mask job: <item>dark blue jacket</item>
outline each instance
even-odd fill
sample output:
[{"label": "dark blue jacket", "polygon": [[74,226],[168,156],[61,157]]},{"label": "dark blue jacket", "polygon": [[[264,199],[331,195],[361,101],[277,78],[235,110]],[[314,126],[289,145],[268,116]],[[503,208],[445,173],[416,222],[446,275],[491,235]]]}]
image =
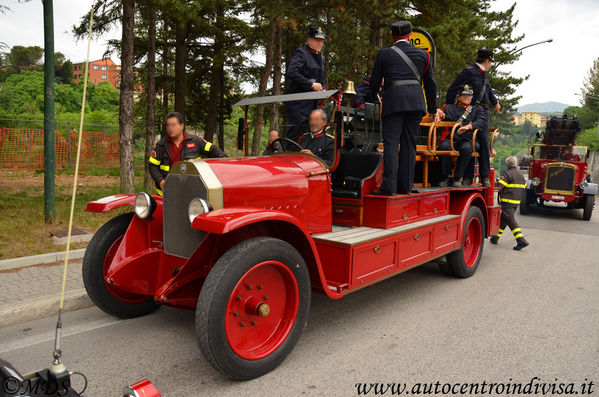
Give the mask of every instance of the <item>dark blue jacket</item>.
[{"label": "dark blue jacket", "polygon": [[382,118],[393,113],[409,111],[421,113],[423,115],[427,112],[434,114],[437,108],[436,101],[436,94],[437,86],[430,64],[430,55],[425,51],[400,40],[396,45],[406,54],[415,65],[420,75],[426,96],[426,104],[421,86],[417,84],[394,86],[390,83],[400,80],[413,80],[417,78],[412,70],[396,52],[390,47],[382,48],[377,54],[372,75],[370,81],[370,90],[373,97],[378,91],[384,78],[385,84],[383,98]]},{"label": "dark blue jacket", "polygon": [[[289,94],[312,91],[312,84],[315,82],[322,84],[324,90],[324,62],[321,54],[316,52],[307,46],[296,49],[289,63],[287,74],[287,87],[286,94]],[[295,101],[286,103],[287,122],[292,125],[300,124],[307,119],[311,111],[318,107],[318,100],[309,100],[307,101]]]},{"label": "dark blue jacket", "polygon": [[320,158],[329,167],[333,164],[335,151],[334,138],[331,134],[321,132],[314,134],[308,132],[301,135],[297,143],[304,149],[309,149],[312,153]]},{"label": "dark blue jacket", "polygon": [[[498,103],[490,84],[488,77],[488,73],[483,71],[474,64],[474,65],[464,69],[461,71],[450,86],[447,92],[445,102],[447,104],[454,104],[458,93],[459,89],[466,84],[470,85],[473,90],[473,104],[479,103],[486,106],[489,103],[494,106]],[[482,98],[480,98],[480,94],[485,81],[485,77],[487,77],[486,81],[487,87]]]},{"label": "dark blue jacket", "polygon": [[[356,93],[354,100],[354,107],[358,107],[365,103],[379,103],[378,97],[376,95],[372,95],[370,88],[370,76],[367,76],[361,81],[355,89]],[[379,92],[381,95],[382,93],[380,90]]]},{"label": "dark blue jacket", "polygon": [[[484,112],[480,106],[473,106],[472,110],[466,118],[462,121],[462,125],[468,125],[472,122],[473,130],[467,131],[462,134],[457,134],[457,129],[454,138],[454,142],[458,142],[461,140],[466,140],[471,142],[474,130],[486,128],[488,122],[487,117],[487,112]],[[445,121],[452,121],[454,122],[461,121],[461,117],[467,109],[464,106],[455,104],[446,104],[443,108],[445,115]]]}]

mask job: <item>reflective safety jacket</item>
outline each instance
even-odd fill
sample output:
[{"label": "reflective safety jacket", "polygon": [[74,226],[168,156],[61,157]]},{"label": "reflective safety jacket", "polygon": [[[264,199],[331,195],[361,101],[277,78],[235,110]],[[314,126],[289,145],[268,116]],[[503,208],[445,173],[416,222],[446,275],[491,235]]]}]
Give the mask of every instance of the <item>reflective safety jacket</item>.
[{"label": "reflective safety jacket", "polygon": [[[171,165],[170,148],[170,144],[164,136],[156,145],[149,158],[149,171],[155,183],[157,193],[161,195],[160,183],[167,177]],[[181,152],[181,161],[186,160],[204,157],[214,158],[217,157],[228,157],[221,149],[209,142],[205,141],[202,137],[186,134],[184,139],[181,143],[182,147]]]},{"label": "reflective safety jacket", "polygon": [[526,187],[526,181],[522,173],[515,167],[513,167],[508,169],[504,172],[499,180],[501,191],[501,205],[509,205],[518,206],[523,196],[524,191]]}]

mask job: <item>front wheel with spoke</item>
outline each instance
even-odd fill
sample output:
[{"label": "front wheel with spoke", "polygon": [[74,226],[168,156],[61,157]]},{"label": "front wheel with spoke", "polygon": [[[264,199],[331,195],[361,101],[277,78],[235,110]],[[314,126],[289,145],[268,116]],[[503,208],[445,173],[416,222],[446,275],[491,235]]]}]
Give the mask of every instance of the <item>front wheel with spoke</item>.
[{"label": "front wheel with spoke", "polygon": [[446,256],[449,268],[454,276],[462,278],[466,278],[472,276],[475,272],[480,262],[482,256],[484,244],[484,236],[485,224],[482,212],[479,207],[473,206],[467,212],[462,238],[462,244],[460,249],[451,253]]},{"label": "front wheel with spoke", "polygon": [[201,351],[212,366],[233,379],[246,380],[261,376],[277,367],[293,349],[306,324],[311,298],[310,276],[303,258],[290,244],[274,238],[260,237],[242,242],[228,250],[215,264],[205,281],[199,296],[196,312],[196,332]]}]

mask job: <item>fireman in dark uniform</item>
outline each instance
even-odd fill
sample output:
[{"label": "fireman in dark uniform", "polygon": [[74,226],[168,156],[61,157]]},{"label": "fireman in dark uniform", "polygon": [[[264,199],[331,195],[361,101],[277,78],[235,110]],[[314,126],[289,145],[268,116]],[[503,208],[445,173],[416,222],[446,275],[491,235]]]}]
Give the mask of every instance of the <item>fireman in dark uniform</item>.
[{"label": "fireman in dark uniform", "polygon": [[487,124],[481,129],[481,133],[477,134],[479,138],[480,147],[479,168],[480,175],[483,186],[490,186],[489,176],[490,174],[490,149],[488,139],[488,104],[490,103],[498,113],[501,107],[494,93],[489,81],[488,71],[490,70],[493,60],[493,55],[492,50],[486,48],[478,49],[476,62],[471,66],[462,70],[458,75],[450,86],[447,92],[445,102],[447,104],[455,103],[456,96],[460,87],[466,84],[470,85],[473,89],[474,93],[473,99],[476,106],[480,106],[485,114]]},{"label": "fireman in dark uniform", "polygon": [[[370,82],[371,95],[376,96],[384,79],[384,87],[382,113],[382,134],[384,146],[384,167],[383,180],[380,190],[372,192],[377,195],[411,194],[415,175],[416,151],[416,139],[422,117],[428,112],[435,115],[435,121],[439,122],[441,110],[436,108],[436,83],[430,63],[430,53],[409,44],[412,31],[411,22],[401,21],[391,25],[391,34],[395,44],[391,47],[382,48],[377,54]],[[423,94],[422,83],[426,94],[426,102]],[[398,159],[398,144],[401,145]]]},{"label": "fireman in dark uniform", "polygon": [[[313,26],[308,29],[307,45],[301,48],[296,49],[289,63],[287,74],[288,87],[285,94],[289,94],[313,91],[320,91],[325,89],[324,78],[324,62],[321,53],[326,36],[324,30],[319,26]],[[297,101],[287,102],[285,106],[288,127],[286,133],[286,137],[294,141],[298,138],[302,131],[306,130],[308,116],[312,110],[318,107],[318,100],[306,100],[304,101]]]},{"label": "fireman in dark uniform", "polygon": [[155,183],[157,193],[162,195],[162,188],[171,166],[177,162],[182,160],[193,159],[201,157],[228,157],[223,151],[211,143],[206,141],[201,137],[193,135],[186,135],[185,130],[184,119],[181,113],[173,112],[166,115],[165,119],[167,135],[159,140],[149,158],[149,171]]},{"label": "fireman in dark uniform", "polygon": [[[474,129],[483,129],[487,124],[486,116],[480,107],[471,105],[473,92],[469,85],[465,85],[459,92],[457,104],[448,104],[443,107],[443,120],[457,122],[461,124],[454,135],[454,148],[460,152],[452,186],[457,187],[464,185],[471,185],[474,177],[474,159],[472,156],[472,142]],[[440,160],[441,164],[442,181],[438,185],[444,187],[451,185],[452,159],[448,156],[441,156]],[[450,135],[450,129],[445,129],[442,133],[438,150],[451,150]],[[475,142],[476,148],[479,149],[479,143]]]},{"label": "fireman in dark uniform", "polygon": [[379,103],[382,96],[382,92],[381,90],[375,95],[372,94],[370,90],[370,76],[366,76],[358,85],[355,89],[356,95],[354,96],[354,100],[353,107],[363,109],[365,108],[365,103]]},{"label": "fireman in dark uniform", "polygon": [[316,109],[311,112],[309,118],[310,132],[305,133],[300,136],[297,142],[303,149],[301,152],[319,157],[329,167],[333,165],[335,152],[334,143],[334,138],[331,134],[326,133],[324,129],[327,122],[327,116],[325,112],[320,109]]},{"label": "fireman in dark uniform", "polygon": [[524,177],[517,167],[517,157],[511,156],[506,159],[506,170],[498,181],[500,190],[501,200],[501,212],[500,227],[496,236],[492,236],[490,240],[492,244],[497,244],[499,239],[503,233],[507,225],[516,239],[517,243],[513,250],[520,250],[529,244],[524,237],[521,229],[515,220],[514,216],[523,196],[526,186],[526,181]]}]

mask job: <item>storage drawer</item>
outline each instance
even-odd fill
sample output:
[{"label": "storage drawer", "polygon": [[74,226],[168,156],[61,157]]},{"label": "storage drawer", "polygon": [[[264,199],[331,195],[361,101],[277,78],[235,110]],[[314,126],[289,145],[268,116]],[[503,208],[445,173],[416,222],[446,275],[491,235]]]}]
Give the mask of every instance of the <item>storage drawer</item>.
[{"label": "storage drawer", "polygon": [[400,268],[410,267],[418,263],[422,263],[432,256],[431,247],[432,227],[426,227],[428,228],[418,229],[405,234],[401,238],[399,242],[399,264]]},{"label": "storage drawer", "polygon": [[419,214],[419,198],[415,198],[411,199],[405,199],[392,201],[389,207],[390,221],[390,226],[392,227],[407,223],[413,219],[418,218]]},{"label": "storage drawer", "polygon": [[420,202],[420,216],[433,216],[446,215],[449,210],[448,208],[449,198],[448,194],[441,194],[423,198],[422,198]]},{"label": "storage drawer", "polygon": [[354,226],[362,226],[362,206],[338,205],[333,204],[333,210],[332,208],[333,218],[333,224],[341,225]]},{"label": "storage drawer", "polygon": [[354,283],[364,283],[382,277],[381,273],[389,273],[389,270],[396,265],[397,250],[396,252],[397,242],[394,240],[387,240],[363,245],[355,248],[353,255],[352,278]]},{"label": "storage drawer", "polygon": [[440,254],[452,251],[458,246],[458,236],[459,222],[453,222],[434,226],[434,254]]}]

